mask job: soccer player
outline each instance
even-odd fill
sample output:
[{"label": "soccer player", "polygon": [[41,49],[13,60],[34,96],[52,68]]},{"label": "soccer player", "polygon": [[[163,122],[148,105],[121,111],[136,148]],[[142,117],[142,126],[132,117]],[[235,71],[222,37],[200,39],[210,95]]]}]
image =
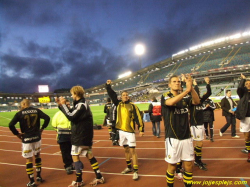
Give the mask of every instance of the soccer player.
[{"label": "soccer player", "polygon": [[[216,109],[216,105],[215,104],[212,100],[208,98],[209,99],[207,99],[202,103],[203,105],[204,111],[203,109],[203,114],[204,126],[206,135],[206,139],[209,139],[209,135],[210,134],[210,141],[213,142],[214,142],[213,135],[213,121],[215,120],[214,115],[214,110]],[[209,133],[208,135],[208,125],[210,130],[209,129]]]},{"label": "soccer player", "polygon": [[[41,147],[41,136],[44,129],[48,126],[50,119],[51,118],[39,109],[31,107],[30,106],[30,101],[27,99],[23,99],[20,104],[21,106],[21,110],[15,114],[14,118],[13,118],[9,124],[9,127],[13,134],[17,136],[18,138],[22,140],[22,155],[26,160],[26,170],[28,177],[30,181],[27,184],[28,187],[36,187],[37,185],[35,182],[34,176],[33,165],[33,156],[35,156],[36,176],[36,181],[39,182],[43,182],[44,180],[42,179],[41,174],[42,164],[40,155]],[[21,132],[18,131],[15,126],[18,121],[20,124],[20,128]],[[41,128],[40,126],[40,119],[44,119],[44,123],[43,124]]]},{"label": "soccer player", "polygon": [[[121,94],[121,100],[117,100],[117,95],[111,87],[111,80],[107,80],[106,84],[106,88],[109,96],[114,104],[117,106],[117,113],[116,128],[119,129],[120,145],[124,147],[127,166],[122,172],[122,174],[125,174],[134,171],[133,176],[133,180],[138,180],[138,159],[137,154],[135,150],[136,145],[135,132],[135,124],[136,122],[139,127],[139,131],[140,131],[139,135],[142,137],[144,134],[144,124],[139,110],[138,107],[129,101],[129,97],[127,92],[123,91]],[[133,164],[133,168],[132,170],[131,161],[131,157],[132,156]]]},{"label": "soccer player", "polygon": [[[195,165],[199,167],[202,170],[207,170],[206,165],[205,167],[206,164],[201,161],[202,155],[202,150],[204,135],[204,128],[203,111],[204,107],[203,109],[202,103],[212,94],[210,84],[210,79],[207,77],[204,78],[204,79],[207,85],[206,86],[207,91],[202,97],[198,97],[200,98],[200,103],[199,105],[195,105],[191,104],[190,109],[190,124],[191,132],[193,139],[195,142],[195,146],[194,150],[195,154]],[[199,89],[197,83],[194,78],[194,80],[193,82],[195,91],[199,94]]]},{"label": "soccer player", "polygon": [[75,86],[71,88],[70,92],[74,101],[72,110],[66,106],[66,102],[65,98],[61,97],[58,99],[56,99],[60,109],[68,119],[71,123],[71,138],[72,148],[71,153],[74,163],[76,174],[76,181],[74,181],[67,187],[80,187],[84,185],[82,178],[82,171],[84,166],[80,159],[80,155],[84,156],[88,158],[93,169],[97,177],[89,184],[91,185],[104,184],[104,179],[99,169],[99,165],[96,159],[93,155],[92,151],[93,139],[93,118],[91,110],[84,97],[85,90],[80,86]]},{"label": "soccer player", "polygon": [[237,108],[236,112],[236,116],[240,121],[240,132],[244,132],[246,150],[248,151],[248,157],[247,162],[250,162],[250,80],[247,80],[245,76],[242,73],[241,75],[241,80],[237,90],[237,94],[238,94],[240,98]]},{"label": "soccer player", "polygon": [[112,140],[112,123],[110,121],[110,116],[109,112],[110,114],[110,109],[112,104],[111,103],[111,99],[109,98],[107,98],[107,102],[104,107],[104,113],[106,113],[104,121],[105,119],[106,121],[106,123],[104,123],[108,128],[109,136],[111,137],[108,139]]},{"label": "soccer player", "polygon": [[116,111],[117,106],[112,103],[111,107],[110,108],[109,115],[110,121],[112,125],[111,124],[112,130],[112,142],[115,147],[115,145],[119,146],[119,132],[117,128],[116,130],[116,123],[117,113],[117,109]]},{"label": "soccer player", "polygon": [[[186,75],[185,81],[186,83],[186,89],[181,94],[179,91],[181,82],[178,76],[174,75],[169,78],[169,84],[170,91],[163,94],[161,100],[162,110],[164,122],[165,130],[165,137],[166,155],[165,159],[168,163],[168,167],[166,173],[167,183],[169,187],[174,187],[174,174],[176,170],[176,163],[183,161],[184,173],[183,179],[185,186],[192,186],[192,170],[193,172],[192,162],[194,159],[193,147],[193,143],[189,126],[188,113],[188,108],[191,103],[195,105],[199,104],[200,102],[198,95],[192,86],[192,79],[190,75]],[[191,97],[185,97],[190,91],[191,93]]]},{"label": "soccer player", "polygon": [[[71,154],[71,150],[72,146],[71,141],[71,123],[62,112],[62,111],[59,110],[54,116],[52,120],[52,125],[57,131],[57,141],[60,147],[61,152],[65,170],[67,174],[71,174],[73,173],[72,168],[73,170],[73,162]],[[70,107],[70,101],[68,100],[66,100],[66,105],[69,109]]]}]

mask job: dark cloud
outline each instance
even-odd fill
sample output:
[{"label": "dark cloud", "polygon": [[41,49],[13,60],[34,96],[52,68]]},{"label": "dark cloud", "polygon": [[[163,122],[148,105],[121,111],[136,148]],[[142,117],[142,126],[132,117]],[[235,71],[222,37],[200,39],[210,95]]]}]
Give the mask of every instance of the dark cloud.
[{"label": "dark cloud", "polygon": [[202,1],[198,0],[186,1],[167,1],[161,0],[157,1],[151,0],[144,1],[134,0],[124,2],[108,0],[102,1],[84,1],[78,0],[72,1],[64,0],[38,1],[28,0],[1,0],[0,4],[3,15],[2,19],[8,29],[1,31],[1,63],[2,71],[0,91],[9,92],[34,92],[39,84],[49,84],[52,91],[61,88],[69,88],[78,84],[86,88],[102,84],[108,79],[116,79],[119,73],[129,70],[136,71],[140,69],[139,57],[135,55],[133,50],[135,43],[140,42],[145,44],[146,52],[140,59],[144,67],[165,59],[180,51],[209,40],[249,30],[250,10],[250,1],[240,0]]},{"label": "dark cloud", "polygon": [[2,74],[4,74],[10,77],[14,76],[17,78],[22,77],[25,72],[29,78],[28,74],[33,76],[37,78],[43,78],[43,77],[52,75],[55,71],[55,69],[52,62],[47,59],[35,58],[21,57],[8,55],[4,55],[2,58],[3,65],[2,68]]},{"label": "dark cloud", "polygon": [[29,25],[38,26],[42,26],[48,24],[59,24],[63,19],[60,15],[61,12],[57,12],[57,10],[55,7],[60,5],[60,1],[59,0],[47,1],[37,0],[39,1],[27,0],[20,1],[18,0],[4,0],[0,1],[0,3],[1,7],[2,5],[2,10],[4,13],[4,17],[5,21],[8,21],[17,24]]}]

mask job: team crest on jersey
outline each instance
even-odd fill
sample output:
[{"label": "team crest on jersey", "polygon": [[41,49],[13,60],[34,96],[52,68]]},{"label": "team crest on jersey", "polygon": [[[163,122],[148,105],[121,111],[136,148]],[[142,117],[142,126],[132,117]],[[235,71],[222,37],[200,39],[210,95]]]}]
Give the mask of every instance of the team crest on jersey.
[{"label": "team crest on jersey", "polygon": [[168,158],[171,159],[171,155],[168,155]]},{"label": "team crest on jersey", "polygon": [[197,137],[198,138],[200,138],[199,134]]},{"label": "team crest on jersey", "polygon": [[184,106],[186,106],[186,104],[185,100],[182,100],[183,107]]}]

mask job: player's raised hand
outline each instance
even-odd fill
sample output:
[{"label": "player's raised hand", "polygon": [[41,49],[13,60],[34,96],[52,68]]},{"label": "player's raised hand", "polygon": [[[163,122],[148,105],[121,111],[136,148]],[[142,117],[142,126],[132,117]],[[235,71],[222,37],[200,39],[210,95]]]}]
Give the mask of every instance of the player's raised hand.
[{"label": "player's raised hand", "polygon": [[186,89],[189,93],[191,91],[193,82],[192,78],[190,74],[187,74],[186,77],[185,81],[186,83]]},{"label": "player's raised hand", "polygon": [[57,96],[55,99],[55,101],[59,106],[61,104],[59,98]]},{"label": "player's raised hand", "polygon": [[241,77],[242,79],[246,79],[246,78],[241,72]]},{"label": "player's raised hand", "polygon": [[184,82],[185,82],[185,78],[186,78],[184,74],[181,74],[181,81]]},{"label": "player's raised hand", "polygon": [[210,81],[209,77],[205,77],[204,79],[207,84],[211,83],[210,82]]},{"label": "player's raised hand", "polygon": [[66,99],[65,98],[61,96],[59,99],[61,104],[66,104]]},{"label": "player's raised hand", "polygon": [[111,80],[107,80],[106,82],[107,84],[111,84]]},{"label": "player's raised hand", "polygon": [[193,85],[197,85],[196,79],[193,79]]}]

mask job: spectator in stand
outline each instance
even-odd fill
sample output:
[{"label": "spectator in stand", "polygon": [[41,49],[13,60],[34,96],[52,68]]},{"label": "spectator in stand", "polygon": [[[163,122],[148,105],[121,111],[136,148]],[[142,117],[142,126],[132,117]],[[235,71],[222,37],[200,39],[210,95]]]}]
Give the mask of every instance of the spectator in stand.
[{"label": "spectator in stand", "polygon": [[240,132],[242,132],[244,133],[245,141],[245,145],[246,149],[248,152],[248,157],[247,162],[250,162],[250,80],[247,80],[245,76],[242,73],[241,76],[241,80],[237,90],[237,94],[238,94],[240,98],[236,112],[236,116],[240,121]]},{"label": "spectator in stand", "polygon": [[[204,108],[203,112],[204,126],[205,129],[206,139],[209,139],[209,135],[210,134],[210,141],[213,142],[214,142],[213,135],[213,121],[215,120],[214,115],[214,110],[216,109],[216,105],[215,104],[212,100],[208,98],[209,99],[206,99],[203,103],[203,110]],[[209,127],[209,133],[208,135],[208,125]]]},{"label": "spectator in stand", "polygon": [[157,137],[158,138],[160,138],[160,132],[161,134],[160,125],[161,120],[162,122],[161,113],[161,103],[157,101],[155,97],[154,96],[151,100],[151,102],[149,106],[148,111],[150,118],[150,119],[152,123],[152,129],[153,135]]}]

